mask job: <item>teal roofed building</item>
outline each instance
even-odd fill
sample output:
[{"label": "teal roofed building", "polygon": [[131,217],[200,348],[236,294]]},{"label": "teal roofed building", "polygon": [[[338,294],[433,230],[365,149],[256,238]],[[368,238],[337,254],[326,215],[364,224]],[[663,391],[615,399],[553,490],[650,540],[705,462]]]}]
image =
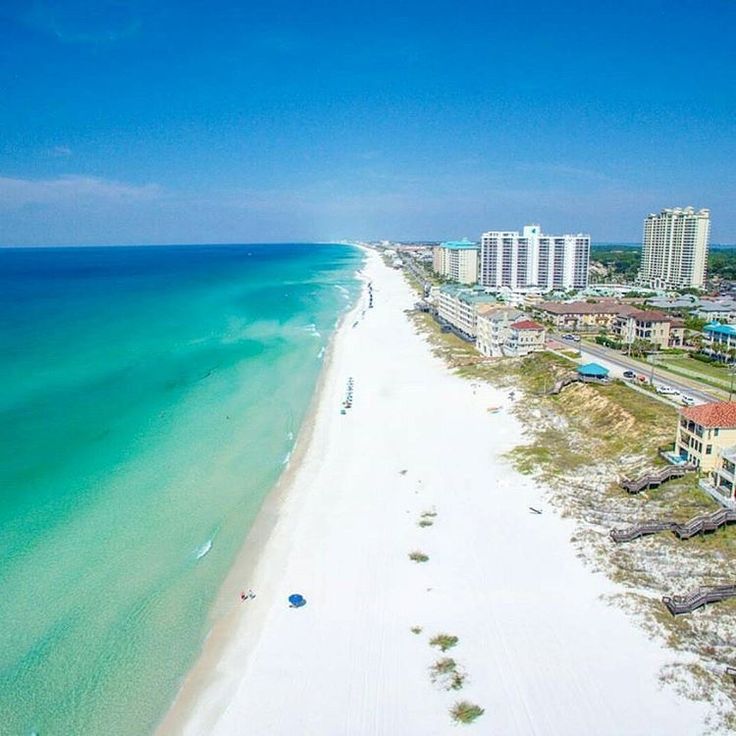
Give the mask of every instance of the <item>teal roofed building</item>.
[{"label": "teal roofed building", "polygon": [[584,380],[590,380],[594,381],[596,380],[603,381],[607,379],[610,371],[606,368],[596,363],[588,363],[583,365],[578,366],[577,371],[578,375]]},{"label": "teal roofed building", "polygon": [[462,240],[458,241],[447,241],[440,244],[440,247],[444,248],[455,249],[473,249],[478,250],[479,246],[478,243],[470,241],[466,238]]},{"label": "teal roofed building", "polygon": [[454,284],[447,284],[439,290],[437,301],[437,312],[440,322],[451,326],[457,334],[468,340],[474,341],[476,337],[478,307],[485,304],[493,304],[497,303],[495,296],[485,293],[481,287],[469,288]]},{"label": "teal roofed building", "polygon": [[736,327],[718,322],[710,322],[704,326],[703,331],[704,342],[703,347],[704,351],[712,355],[721,356],[725,359],[729,358],[728,351],[736,350]]},{"label": "teal roofed building", "polygon": [[466,239],[456,241],[446,241],[435,247],[433,253],[433,269],[440,276],[459,283],[469,285],[477,283],[478,277],[478,262],[479,245]]}]

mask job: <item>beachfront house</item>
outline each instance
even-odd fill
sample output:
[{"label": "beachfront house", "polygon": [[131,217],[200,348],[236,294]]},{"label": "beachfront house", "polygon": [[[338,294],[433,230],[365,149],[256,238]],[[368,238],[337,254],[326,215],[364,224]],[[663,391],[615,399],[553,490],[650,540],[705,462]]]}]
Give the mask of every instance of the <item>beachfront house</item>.
[{"label": "beachfront house", "polygon": [[477,315],[476,330],[476,349],[482,354],[488,357],[501,357],[503,353],[503,347],[507,340],[511,324],[523,316],[519,310],[500,306],[496,304],[480,304],[476,310]]},{"label": "beachfront house", "polygon": [[507,338],[503,346],[503,354],[512,357],[522,357],[534,352],[544,351],[545,347],[546,331],[544,327],[535,321],[524,319],[515,322],[509,326]]},{"label": "beachfront house", "polygon": [[727,507],[736,508],[736,402],[713,402],[705,404],[681,409],[675,444],[675,454],[679,456],[682,462],[691,462],[701,471],[700,487],[711,495],[718,502]]},{"label": "beachfront house", "polygon": [[719,457],[724,450],[736,445],[736,402],[713,402],[681,409],[675,443],[675,453],[685,462],[693,463],[702,473],[712,473],[719,464]]},{"label": "beachfront house", "polygon": [[495,297],[486,293],[483,289],[462,287],[448,284],[440,288],[437,304],[437,316],[440,323],[448,325],[460,336],[469,341],[475,342],[476,336],[477,310],[480,306],[497,303]]},{"label": "beachfront house", "polygon": [[730,508],[736,508],[736,445],[723,449],[719,454],[714,471],[708,476],[701,480],[700,486],[722,504]]}]

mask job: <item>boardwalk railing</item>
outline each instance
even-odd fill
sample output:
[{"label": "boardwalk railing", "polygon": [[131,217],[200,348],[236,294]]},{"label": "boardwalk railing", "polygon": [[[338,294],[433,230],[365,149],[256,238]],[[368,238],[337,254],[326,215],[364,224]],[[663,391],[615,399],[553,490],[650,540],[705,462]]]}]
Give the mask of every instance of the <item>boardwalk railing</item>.
[{"label": "boardwalk railing", "polygon": [[658,486],[674,478],[678,478],[683,476],[687,473],[693,471],[697,468],[691,464],[680,464],[667,466],[657,471],[650,471],[637,478],[633,479],[622,477],[619,482],[621,486],[628,492],[634,494],[639,493],[643,490]]},{"label": "boardwalk railing", "polygon": [[684,595],[680,596],[666,596],[661,599],[673,616],[691,612],[707,604],[724,600],[729,598],[736,597],[736,585],[726,585],[710,588],[699,588]]},{"label": "boardwalk railing", "polygon": [[727,524],[736,522],[736,511],[729,509],[721,509],[711,514],[701,515],[694,517],[685,523],[671,522],[648,522],[622,529],[613,529],[610,533],[611,539],[615,542],[628,542],[643,536],[669,530],[681,539],[688,539],[699,533],[711,532]]}]

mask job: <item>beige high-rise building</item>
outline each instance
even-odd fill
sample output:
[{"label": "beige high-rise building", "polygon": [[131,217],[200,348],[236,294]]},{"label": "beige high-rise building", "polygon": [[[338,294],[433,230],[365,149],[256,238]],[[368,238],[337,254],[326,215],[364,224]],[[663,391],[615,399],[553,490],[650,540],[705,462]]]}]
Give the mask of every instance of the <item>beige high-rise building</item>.
[{"label": "beige high-rise building", "polygon": [[433,267],[435,272],[444,277],[463,284],[471,285],[477,283],[478,267],[478,245],[466,240],[445,242],[433,249]]},{"label": "beige high-rise building", "polygon": [[703,288],[705,283],[710,229],[710,212],[707,208],[696,211],[693,207],[664,209],[658,214],[653,213],[648,215],[644,222],[643,245],[639,280],[642,285],[652,288],[674,289],[691,287]]}]

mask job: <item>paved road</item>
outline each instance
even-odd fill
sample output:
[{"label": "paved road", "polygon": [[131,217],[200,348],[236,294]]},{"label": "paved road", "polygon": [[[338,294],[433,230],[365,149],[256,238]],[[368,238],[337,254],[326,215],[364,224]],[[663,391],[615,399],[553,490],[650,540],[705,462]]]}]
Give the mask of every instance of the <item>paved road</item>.
[{"label": "paved road", "polygon": [[[626,370],[631,370],[640,375],[651,376],[652,365],[645,366],[638,362],[607,347],[585,343],[564,340],[561,334],[550,333],[550,337],[567,346],[578,348],[582,352],[604,361],[614,368],[614,372],[619,374]],[[670,376],[658,376],[656,372],[657,368],[655,364],[654,386],[665,385],[670,386],[700,402],[708,402],[722,400],[715,394],[699,388],[694,388],[690,385]]]}]

